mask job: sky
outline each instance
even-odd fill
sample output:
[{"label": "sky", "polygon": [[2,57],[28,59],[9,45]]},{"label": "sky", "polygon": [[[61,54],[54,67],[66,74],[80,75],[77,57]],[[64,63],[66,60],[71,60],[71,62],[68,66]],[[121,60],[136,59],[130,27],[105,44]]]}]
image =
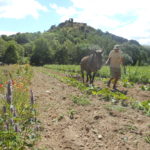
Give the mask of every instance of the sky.
[{"label": "sky", "polygon": [[69,19],[69,18],[73,18],[74,22],[78,22],[87,23],[87,25],[94,27],[95,29],[99,29],[104,32],[108,31],[108,32],[125,38],[129,40],[134,39],[132,40],[137,40],[140,44],[145,45],[150,45],[150,19],[149,15],[150,13],[149,0],[123,0],[125,1],[119,0],[0,0],[0,35],[4,34],[7,35],[16,34],[14,33],[36,32],[40,31],[41,32],[47,31],[52,25],[57,25],[62,22]]}]

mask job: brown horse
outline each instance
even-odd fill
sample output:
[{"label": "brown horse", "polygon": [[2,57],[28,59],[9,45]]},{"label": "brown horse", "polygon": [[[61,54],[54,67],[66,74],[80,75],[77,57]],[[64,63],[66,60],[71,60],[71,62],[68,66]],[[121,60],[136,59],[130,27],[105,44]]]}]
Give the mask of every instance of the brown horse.
[{"label": "brown horse", "polygon": [[87,76],[86,81],[87,84],[90,78],[90,84],[93,84],[95,75],[98,70],[102,67],[102,56],[103,50],[97,50],[95,51],[91,54],[88,56],[83,57],[81,60],[80,64],[82,77],[83,82],[84,84],[84,70],[86,73],[86,78]]}]

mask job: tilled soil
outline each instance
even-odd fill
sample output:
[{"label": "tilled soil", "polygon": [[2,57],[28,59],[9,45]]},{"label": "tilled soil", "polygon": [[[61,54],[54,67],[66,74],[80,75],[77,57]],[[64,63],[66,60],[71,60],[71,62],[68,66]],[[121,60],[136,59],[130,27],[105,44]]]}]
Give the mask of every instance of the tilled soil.
[{"label": "tilled soil", "polygon": [[[135,110],[129,107],[123,107],[119,105],[113,105],[109,102],[103,101],[100,96],[95,96],[89,95],[88,97],[91,102],[91,104],[83,106],[75,104],[72,100],[74,96],[81,96],[86,95],[76,88],[66,84],[53,77],[47,75],[38,70],[40,69],[35,68],[34,78],[32,82],[32,88],[36,99],[38,114],[38,118],[41,122],[41,127],[44,129],[40,131],[41,138],[37,142],[35,146],[36,149],[45,150],[150,150],[150,144],[145,141],[146,136],[150,136],[150,118],[144,114],[140,111]],[[54,73],[50,70],[47,70],[47,72]]]}]

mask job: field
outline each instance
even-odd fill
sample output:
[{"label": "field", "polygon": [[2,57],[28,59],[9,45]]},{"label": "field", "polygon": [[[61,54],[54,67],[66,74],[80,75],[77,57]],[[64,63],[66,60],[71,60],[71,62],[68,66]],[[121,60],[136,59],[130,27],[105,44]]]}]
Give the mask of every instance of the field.
[{"label": "field", "polygon": [[[69,65],[47,65],[43,67],[32,67],[27,65],[21,66],[13,65],[15,66],[0,67],[1,82],[0,85],[1,98],[0,109],[2,110],[0,114],[0,139],[0,149],[19,149],[58,150],[124,150],[128,149],[135,150],[149,150],[150,144],[150,71],[149,66],[145,67],[132,67],[130,66],[126,68],[126,75],[124,72],[118,86],[119,91],[114,91],[106,86],[109,75],[109,71],[108,67],[103,67],[98,73],[93,87],[88,87],[81,82],[80,71],[79,66]],[[13,89],[12,93],[13,97],[11,104],[4,95],[8,93],[8,84],[11,79],[13,81],[12,85]],[[12,106],[16,108],[17,116],[14,115],[14,110],[10,109]]]}]

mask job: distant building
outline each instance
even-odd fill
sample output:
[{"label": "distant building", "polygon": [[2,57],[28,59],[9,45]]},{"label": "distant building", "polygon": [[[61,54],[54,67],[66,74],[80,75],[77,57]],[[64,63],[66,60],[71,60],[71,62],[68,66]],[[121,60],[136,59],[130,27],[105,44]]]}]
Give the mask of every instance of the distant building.
[{"label": "distant building", "polygon": [[59,24],[58,27],[66,27],[79,26],[80,27],[88,25],[85,23],[74,22],[73,18],[69,18],[69,20],[67,20],[64,22]]}]

